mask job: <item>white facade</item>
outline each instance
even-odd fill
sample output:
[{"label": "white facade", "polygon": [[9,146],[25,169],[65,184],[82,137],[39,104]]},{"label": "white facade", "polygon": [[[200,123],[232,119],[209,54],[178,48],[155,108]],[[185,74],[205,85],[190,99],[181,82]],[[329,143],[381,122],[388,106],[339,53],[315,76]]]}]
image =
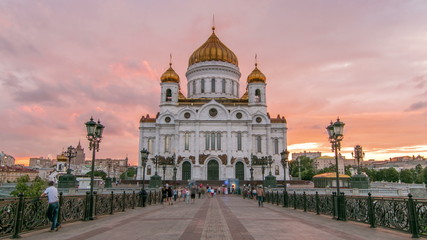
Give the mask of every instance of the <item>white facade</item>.
[{"label": "white facade", "polygon": [[[149,153],[145,177],[146,180],[155,174],[155,167],[152,159],[155,155],[165,157],[171,157],[175,154],[175,161],[177,169],[176,180],[225,180],[231,178],[237,178],[250,181],[251,154],[260,157],[271,155],[274,160],[271,171],[279,180],[283,180],[285,174],[289,180],[289,174],[283,172],[283,168],[280,162],[280,153],[287,147],[287,132],[286,121],[284,117],[271,118],[267,112],[266,95],[266,81],[258,81],[248,82],[247,91],[241,97],[239,90],[241,74],[237,65],[225,60],[219,60],[214,57],[208,56],[208,60],[190,64],[186,72],[188,94],[185,98],[180,91],[179,80],[164,80],[162,75],[160,103],[160,111],[154,119],[147,115],[141,118],[139,132],[139,152],[143,149],[147,149]],[[261,166],[253,166],[254,180],[262,180]],[[173,180],[173,166],[168,166],[166,170],[165,180]],[[137,179],[142,179],[142,165],[139,157]],[[159,166],[158,172],[161,177],[163,172]],[[209,44],[213,34],[204,45]],[[169,71],[174,72],[171,67]]]}]

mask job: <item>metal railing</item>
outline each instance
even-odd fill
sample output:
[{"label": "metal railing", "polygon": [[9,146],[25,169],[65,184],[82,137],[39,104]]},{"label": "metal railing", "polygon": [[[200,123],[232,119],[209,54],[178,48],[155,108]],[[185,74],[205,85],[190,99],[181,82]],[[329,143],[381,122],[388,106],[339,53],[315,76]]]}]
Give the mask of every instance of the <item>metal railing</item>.
[{"label": "metal railing", "polygon": [[[50,224],[46,216],[46,212],[48,207],[48,203],[46,198],[26,198],[22,194],[17,198],[0,199],[0,238],[10,236],[13,238],[19,238],[21,233],[43,228],[48,228]],[[98,216],[112,214],[116,212],[123,212],[127,209],[132,209],[136,207],[142,207],[146,205],[151,205],[159,203],[161,199],[161,193],[158,191],[148,191],[146,197],[139,193],[122,191],[122,193],[98,194],[95,193],[94,202],[94,216]],[[89,192],[84,195],[64,196],[61,191],[59,198],[60,202],[59,215],[58,222],[63,223],[86,220],[89,213]]]},{"label": "metal railing", "polygon": [[[305,193],[301,194],[287,192],[271,191],[265,194],[264,202],[282,206],[288,208],[299,209],[305,212],[312,212],[318,214],[331,215],[334,219],[355,221],[368,224],[373,228],[378,226],[401,231],[411,233],[413,238],[417,238],[421,236],[427,236],[427,199],[414,199],[410,193],[407,197],[372,197],[370,193],[366,196],[346,196],[343,194],[339,197],[334,193],[330,195],[316,193],[310,195]],[[286,198],[284,194],[288,194]]]}]

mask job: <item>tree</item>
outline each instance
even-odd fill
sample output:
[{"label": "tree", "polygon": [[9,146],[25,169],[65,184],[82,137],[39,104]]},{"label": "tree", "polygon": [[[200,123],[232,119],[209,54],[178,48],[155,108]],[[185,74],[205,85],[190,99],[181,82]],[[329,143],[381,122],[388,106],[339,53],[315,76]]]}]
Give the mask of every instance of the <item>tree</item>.
[{"label": "tree", "polygon": [[133,178],[136,174],[136,168],[130,167],[132,168],[128,168],[127,171],[126,171],[120,175],[120,179]]},{"label": "tree", "polygon": [[[94,177],[100,177],[104,180],[106,179],[107,175],[108,174],[103,171],[94,171]],[[85,176],[86,176],[90,177],[91,175],[91,171],[89,172],[87,172]]]},{"label": "tree", "polygon": [[39,177],[36,177],[32,183],[30,185],[30,179],[28,175],[26,175],[19,178],[18,177],[16,188],[15,190],[11,192],[12,197],[13,196],[17,196],[21,193],[22,193],[27,197],[39,197],[47,186],[47,183]]},{"label": "tree", "polygon": [[399,173],[395,168],[391,167],[385,170],[385,178],[384,180],[388,182],[398,182],[399,180]]},{"label": "tree", "polygon": [[414,176],[413,172],[409,169],[403,169],[402,171],[401,169],[400,176],[400,180],[405,183],[413,183],[415,179],[414,180]]},{"label": "tree", "polygon": [[315,171],[313,161],[313,159],[303,156],[299,156],[298,160],[294,160],[289,162],[289,168],[291,176],[299,176],[299,169],[301,169],[301,179],[304,180],[311,181],[314,175],[315,175]]}]

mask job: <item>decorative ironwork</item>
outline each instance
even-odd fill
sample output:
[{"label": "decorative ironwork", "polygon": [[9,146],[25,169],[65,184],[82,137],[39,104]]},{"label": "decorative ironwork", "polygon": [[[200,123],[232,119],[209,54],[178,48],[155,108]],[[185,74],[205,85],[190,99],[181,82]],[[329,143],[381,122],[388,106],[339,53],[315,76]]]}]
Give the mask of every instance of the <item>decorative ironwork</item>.
[{"label": "decorative ironwork", "polygon": [[3,201],[0,201],[0,237],[6,236],[12,234],[14,230],[15,224],[15,220],[18,208],[18,199],[16,198],[10,198],[12,199],[7,199]]},{"label": "decorative ironwork", "polygon": [[408,203],[406,199],[396,199],[390,198],[392,199],[380,198],[374,198],[374,207],[376,223],[379,226],[405,231],[409,231]]},{"label": "decorative ironwork", "polygon": [[[48,206],[46,199],[42,198],[21,198],[11,198],[0,200],[0,238],[10,236],[19,237],[19,233],[30,231],[35,229],[46,228],[51,225],[46,217],[46,213]],[[135,207],[139,201],[140,195],[132,192],[125,192],[118,194],[95,194],[94,201],[95,208],[94,212],[96,216],[105,215]],[[86,199],[88,195],[78,195],[76,196],[61,196],[59,221],[63,223],[83,220],[89,204],[87,204]],[[161,193],[157,191],[148,194],[148,200],[152,205],[160,202]],[[20,211],[22,214],[18,215]]]},{"label": "decorative ironwork", "polygon": [[365,197],[350,197],[352,198],[347,197],[346,202],[346,214],[347,220],[350,220],[365,223],[369,223],[368,214],[368,199]]}]

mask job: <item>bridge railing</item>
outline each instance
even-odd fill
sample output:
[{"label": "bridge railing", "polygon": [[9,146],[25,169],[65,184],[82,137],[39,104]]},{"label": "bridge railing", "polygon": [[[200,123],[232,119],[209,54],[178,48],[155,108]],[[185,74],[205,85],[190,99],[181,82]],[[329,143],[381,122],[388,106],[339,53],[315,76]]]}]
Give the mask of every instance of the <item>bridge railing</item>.
[{"label": "bridge railing", "polygon": [[[0,199],[0,238],[10,236],[13,238],[19,238],[21,233],[43,228],[48,228],[50,224],[46,216],[48,205],[47,199],[38,197],[36,198],[26,198],[22,194],[17,198]],[[161,193],[158,191],[148,191],[146,197],[141,194],[134,191],[130,192],[123,191],[122,193],[112,192],[109,194],[95,194],[93,199],[94,203],[94,217],[98,216],[112,214],[116,212],[123,212],[127,209],[132,209],[136,207],[142,207],[146,205],[151,205],[159,203],[161,199]],[[89,210],[89,193],[86,195],[70,195],[64,196],[61,191],[59,198],[60,202],[58,222],[63,223],[77,221],[85,220],[85,215]],[[145,197],[146,202],[142,202]]]},{"label": "bridge railing", "polygon": [[[378,226],[401,231],[410,233],[415,238],[422,236],[427,236],[427,199],[414,199],[410,193],[407,197],[372,197],[370,193],[366,196],[349,196],[341,195],[341,199],[337,197],[335,193],[331,195],[320,194],[316,192],[315,194],[305,194],[307,193],[298,194],[295,192],[270,191],[265,194],[264,201],[271,204],[280,205],[287,208],[299,209],[305,212],[312,212],[318,214],[329,215],[336,219],[354,221],[368,224],[373,228]],[[343,201],[338,218],[338,206],[340,201]]]}]

